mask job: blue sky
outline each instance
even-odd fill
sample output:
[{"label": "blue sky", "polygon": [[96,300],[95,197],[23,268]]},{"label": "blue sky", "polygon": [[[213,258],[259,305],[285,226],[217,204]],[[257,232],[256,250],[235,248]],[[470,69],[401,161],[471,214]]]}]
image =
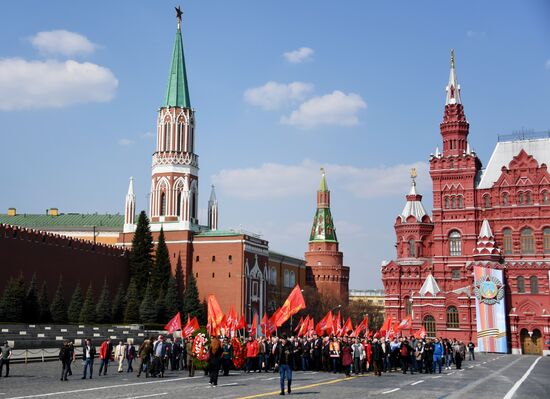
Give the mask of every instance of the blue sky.
[{"label": "blue sky", "polygon": [[[431,208],[430,182],[427,173],[427,158],[440,142],[439,129],[448,77],[450,48],[455,48],[457,73],[470,129],[470,141],[485,165],[499,135],[522,129],[546,130],[550,128],[550,6],[547,1],[465,1],[458,4],[435,1],[412,2],[320,1],[195,1],[182,2],[184,13],[183,34],[191,100],[197,116],[197,151],[200,157],[200,196],[203,220],[210,184],[217,184],[221,228],[241,228],[261,233],[275,250],[301,256],[306,248],[321,165],[326,167],[337,231],[346,264],[352,267],[351,288],[380,288],[379,269],[381,260],[394,258],[394,223],[409,187],[408,169],[416,165],[426,208]],[[99,1],[87,6],[70,1],[32,2],[2,4],[0,31],[0,155],[2,160],[0,212],[14,205],[19,212],[39,213],[52,206],[64,212],[122,212],[129,175],[135,178],[139,210],[146,208],[157,110],[163,99],[176,26],[172,2]]]}]

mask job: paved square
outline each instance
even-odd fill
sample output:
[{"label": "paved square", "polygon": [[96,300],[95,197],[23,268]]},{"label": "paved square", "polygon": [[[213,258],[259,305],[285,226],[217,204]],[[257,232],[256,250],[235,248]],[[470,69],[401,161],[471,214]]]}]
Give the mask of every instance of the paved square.
[{"label": "paved square", "polygon": [[[550,397],[550,357],[539,357],[491,354],[479,354],[476,361],[464,362],[463,370],[444,370],[442,374],[424,374],[404,375],[399,372],[388,373],[378,377],[368,374],[364,376],[346,378],[341,374],[318,372],[293,372],[293,394],[303,398],[362,398],[371,397],[394,398],[488,398],[518,398],[533,399]],[[233,371],[229,377],[220,377],[218,387],[212,389],[202,371],[192,378],[187,377],[187,372],[167,372],[165,379],[137,378],[135,374],[119,373],[112,366],[107,376],[97,377],[98,365],[94,366],[95,374],[93,379],[81,380],[82,365],[78,360],[73,367],[73,375],[67,383],[59,380],[60,364],[56,362],[12,365],[10,379],[0,378],[0,398],[13,399],[52,398],[70,398],[75,397],[84,399],[99,398],[111,399],[120,398],[219,398],[236,399],[274,397],[279,395],[279,381],[278,374],[269,373],[251,374]],[[524,377],[522,384],[517,384]]]}]

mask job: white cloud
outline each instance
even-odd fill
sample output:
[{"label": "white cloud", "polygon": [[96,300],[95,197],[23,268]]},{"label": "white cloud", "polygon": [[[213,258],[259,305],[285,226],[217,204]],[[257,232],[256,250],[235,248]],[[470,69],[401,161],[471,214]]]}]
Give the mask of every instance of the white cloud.
[{"label": "white cloud", "polygon": [[365,109],[367,106],[366,102],[357,94],[352,93],[346,94],[341,91],[337,90],[330,94],[314,97],[301,104],[298,109],[294,111],[288,116],[281,117],[281,123],[300,127],[306,129],[318,126],[325,125],[351,126],[359,124],[357,114],[361,109]]},{"label": "white cloud", "polygon": [[155,136],[155,134],[151,132],[144,132],[146,133],[141,134],[141,138],[143,139],[147,139],[154,138]]},{"label": "white cloud", "polygon": [[[272,163],[267,163],[255,168],[223,170],[212,177],[212,181],[220,191],[231,197],[248,200],[298,197],[309,195],[317,189],[320,177],[319,170],[322,165],[317,162],[305,159],[302,163],[295,165],[287,165]],[[371,168],[359,168],[354,166],[333,164],[324,165],[327,171],[328,188],[346,191],[353,196],[360,199],[390,197],[407,194],[410,184],[410,168],[416,168],[419,176],[418,181],[419,190],[427,192],[430,181],[428,173],[428,164],[424,162],[417,162],[409,164],[400,164],[389,166],[382,166]]]},{"label": "white cloud", "polygon": [[547,60],[545,64],[545,68],[550,70],[550,59],[548,60]]},{"label": "white cloud", "polygon": [[310,83],[298,82],[292,82],[287,84],[270,81],[263,86],[247,89],[244,93],[244,97],[245,101],[252,105],[261,107],[266,110],[274,110],[295,101],[299,101],[304,99],[306,94],[312,91],[314,86]]},{"label": "white cloud", "polygon": [[311,60],[314,54],[314,50],[308,47],[302,47],[298,49],[293,51],[283,53],[283,57],[290,63],[300,63]]},{"label": "white cloud", "polygon": [[40,32],[30,38],[31,44],[43,54],[58,54],[66,56],[85,55],[93,53],[97,46],[84,36],[77,33],[64,30],[53,30]]},{"label": "white cloud", "polygon": [[41,61],[29,61],[18,58],[0,59],[0,111],[35,108],[58,108],[80,103],[93,102],[106,102],[111,100],[114,96],[118,85],[118,81],[112,72],[107,68],[88,62],[81,63],[71,60],[62,62],[53,60]]},{"label": "white cloud", "polygon": [[128,146],[134,144],[134,141],[130,139],[126,138],[123,138],[118,140],[118,144],[124,146]]}]

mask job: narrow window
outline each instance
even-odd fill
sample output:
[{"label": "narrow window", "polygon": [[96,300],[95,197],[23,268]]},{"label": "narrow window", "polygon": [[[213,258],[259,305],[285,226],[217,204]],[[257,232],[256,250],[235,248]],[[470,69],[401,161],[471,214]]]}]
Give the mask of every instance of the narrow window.
[{"label": "narrow window", "polygon": [[409,239],[409,253],[410,257],[414,257],[416,256],[415,251],[415,241],[411,239],[410,241]]},{"label": "narrow window", "polygon": [[508,194],[506,193],[504,193],[502,197],[503,199],[503,205],[506,205],[504,206],[508,205]]},{"label": "narrow window", "polygon": [[525,284],[524,277],[522,276],[518,276],[517,279],[517,289],[518,293],[525,293]]},{"label": "narrow window", "polygon": [[536,276],[531,276],[530,279],[530,290],[531,294],[537,294],[539,293],[538,284],[538,277]]},{"label": "narrow window", "polygon": [[216,256],[212,256],[212,262],[215,262],[216,260]]},{"label": "narrow window", "polygon": [[504,255],[508,255],[513,253],[513,245],[512,234],[512,230],[508,228],[507,228],[503,230],[503,245]]},{"label": "narrow window", "polygon": [[489,197],[490,196],[486,195],[482,198],[484,198],[484,208],[489,208],[490,206],[490,202]]},{"label": "narrow window", "polygon": [[550,252],[550,228],[546,228],[543,230],[544,240],[544,252],[545,254],[549,254]]},{"label": "narrow window", "polygon": [[520,192],[518,195],[518,202],[521,206],[522,205],[524,201],[524,197],[523,193]]},{"label": "narrow window", "polygon": [[459,328],[459,316],[457,308],[454,306],[449,306],[447,309],[446,315],[447,323],[447,328]]},{"label": "narrow window", "polygon": [[446,197],[445,198],[445,208],[448,209],[449,209],[449,201],[450,203],[449,198],[448,196]]},{"label": "narrow window", "polygon": [[164,192],[161,193],[160,202],[160,210],[159,214],[160,216],[164,216],[166,211],[166,197]]},{"label": "narrow window", "polygon": [[462,196],[458,196],[458,208],[461,209],[463,208],[463,198]]},{"label": "narrow window", "polygon": [[424,329],[425,327],[427,337],[428,337],[432,338],[436,336],[436,324],[435,319],[432,315],[428,315],[424,317],[423,321]]}]

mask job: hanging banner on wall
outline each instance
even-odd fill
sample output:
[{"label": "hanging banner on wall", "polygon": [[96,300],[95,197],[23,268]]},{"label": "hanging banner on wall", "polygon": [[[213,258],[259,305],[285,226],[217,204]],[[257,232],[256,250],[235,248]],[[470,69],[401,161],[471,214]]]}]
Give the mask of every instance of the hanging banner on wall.
[{"label": "hanging banner on wall", "polygon": [[476,313],[477,329],[478,351],[487,352],[507,353],[508,349],[507,341],[506,312],[504,293],[504,278],[502,270],[474,266],[474,292],[476,299]]}]

